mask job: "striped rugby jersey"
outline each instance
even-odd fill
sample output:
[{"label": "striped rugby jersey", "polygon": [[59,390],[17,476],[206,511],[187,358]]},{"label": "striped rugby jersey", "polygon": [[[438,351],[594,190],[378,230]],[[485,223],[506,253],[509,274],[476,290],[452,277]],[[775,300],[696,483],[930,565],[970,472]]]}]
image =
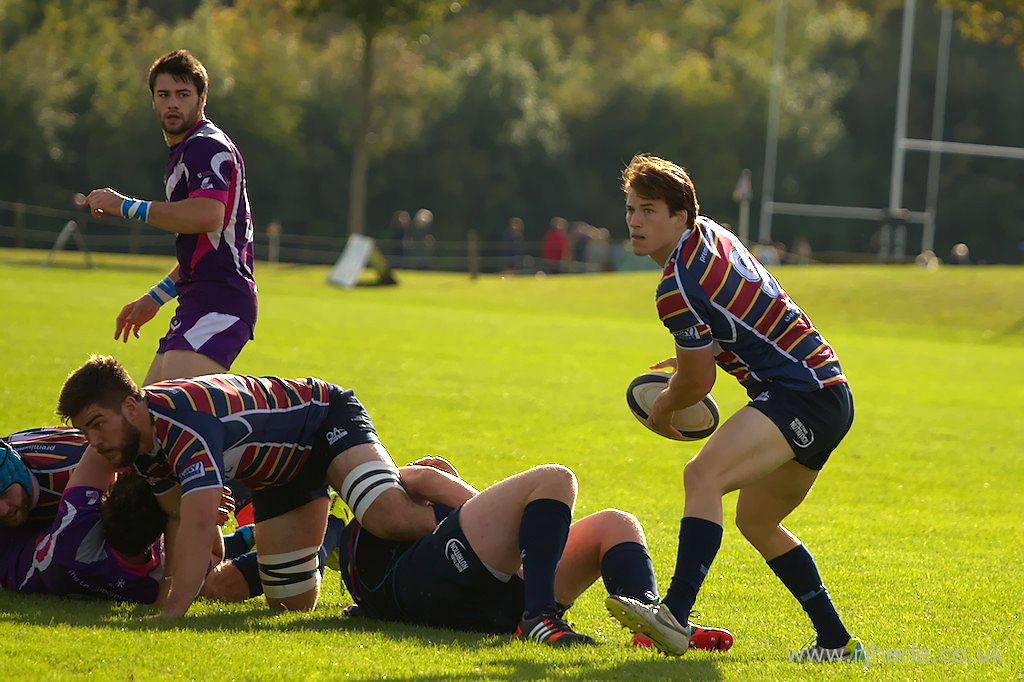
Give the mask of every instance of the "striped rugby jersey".
[{"label": "striped rugby jersey", "polygon": [[657,312],[679,347],[693,349],[713,346],[717,364],[747,388],[761,382],[773,382],[790,389],[811,391],[847,381],[835,353],[801,309],[789,298],[772,275],[753,257],[736,236],[707,217],[698,216],[693,229],[685,232],[666,264],[656,295]]},{"label": "striped rugby jersey", "polygon": [[26,466],[39,484],[39,498],[29,514],[28,523],[50,523],[56,518],[61,496],[66,488],[72,473],[89,445],[81,431],[69,426],[52,426],[21,431],[2,438],[17,451]]},{"label": "striped rugby jersey", "polygon": [[331,385],[317,378],[291,379],[220,374],[158,383],[143,388],[153,425],[154,450],[138,457],[135,466],[150,483],[156,495],[164,494],[180,483],[182,495],[197,490],[222,487],[227,480],[239,480],[254,490],[285,484],[294,478],[309,458],[315,434],[324,422],[329,408]]}]

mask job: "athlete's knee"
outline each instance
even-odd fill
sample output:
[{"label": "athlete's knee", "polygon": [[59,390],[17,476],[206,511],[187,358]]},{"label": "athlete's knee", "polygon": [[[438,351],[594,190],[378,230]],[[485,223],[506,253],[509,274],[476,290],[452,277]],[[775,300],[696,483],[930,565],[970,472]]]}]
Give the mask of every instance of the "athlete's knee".
[{"label": "athlete's knee", "polygon": [[684,488],[688,497],[695,492],[705,492],[716,489],[720,486],[715,470],[705,459],[695,458],[685,465],[683,475]]},{"label": "athlete's knee", "polygon": [[320,585],[318,546],[276,554],[258,555],[259,573],[268,604],[272,607],[293,610],[310,610],[315,607]]},{"label": "athlete's knee", "polygon": [[575,500],[578,487],[576,476],[569,468],[558,464],[547,464],[532,468],[531,473],[538,481],[538,487],[543,487],[546,495],[565,501],[570,504]]},{"label": "athlete's knee", "polygon": [[598,524],[600,535],[607,540],[611,541],[615,544],[631,541],[646,544],[642,525],[635,515],[618,509],[611,508],[602,510],[591,515]]}]

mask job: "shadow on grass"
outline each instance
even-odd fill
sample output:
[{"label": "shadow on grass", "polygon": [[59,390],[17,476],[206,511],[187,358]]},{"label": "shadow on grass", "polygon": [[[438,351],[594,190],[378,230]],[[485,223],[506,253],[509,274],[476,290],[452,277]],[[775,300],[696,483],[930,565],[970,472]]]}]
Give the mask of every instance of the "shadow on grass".
[{"label": "shadow on grass", "polygon": [[0,616],[7,626],[51,627],[58,626],[141,632],[188,630],[193,632],[288,633],[346,634],[367,642],[377,638],[396,644],[463,649],[480,661],[484,669],[477,672],[463,670],[449,674],[403,670],[395,677],[407,680],[510,680],[533,679],[606,680],[630,678],[702,680],[721,679],[720,665],[725,662],[698,655],[679,658],[666,658],[652,652],[640,659],[620,661],[611,667],[594,667],[594,655],[614,645],[606,644],[593,648],[554,649],[540,661],[536,660],[535,644],[522,644],[531,651],[518,654],[507,636],[482,634],[341,615],[340,607],[329,605],[310,613],[280,613],[269,610],[259,601],[227,605],[226,610],[211,612],[212,602],[197,602],[198,610],[183,619],[166,621],[153,618],[154,609],[144,606],[11,593],[0,590]]}]

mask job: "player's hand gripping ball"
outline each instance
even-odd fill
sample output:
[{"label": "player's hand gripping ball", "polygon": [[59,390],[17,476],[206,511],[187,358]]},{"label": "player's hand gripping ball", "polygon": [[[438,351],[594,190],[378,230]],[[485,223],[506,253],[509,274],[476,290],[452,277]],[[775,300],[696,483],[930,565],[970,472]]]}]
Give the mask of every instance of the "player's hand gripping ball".
[{"label": "player's hand gripping ball", "polygon": [[[703,439],[711,435],[719,424],[719,412],[717,404],[710,394],[696,404],[675,412],[672,418],[672,424],[683,436],[682,440],[690,441]],[[631,381],[626,393],[626,402],[633,415],[646,427],[651,407],[659,394],[667,386],[670,375],[663,372],[646,372]]]}]

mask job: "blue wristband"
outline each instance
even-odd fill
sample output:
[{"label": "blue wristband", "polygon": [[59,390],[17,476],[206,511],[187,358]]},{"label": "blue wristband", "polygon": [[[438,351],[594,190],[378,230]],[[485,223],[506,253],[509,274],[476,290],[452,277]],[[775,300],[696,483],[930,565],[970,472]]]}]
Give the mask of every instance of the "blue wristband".
[{"label": "blue wristband", "polygon": [[149,290],[148,294],[158,305],[162,305],[176,297],[177,295],[175,284],[168,275],[155,285]]},{"label": "blue wristband", "polygon": [[140,220],[146,222],[150,208],[151,202],[132,198],[128,198],[122,201],[121,208],[121,214],[123,218],[135,218]]}]

